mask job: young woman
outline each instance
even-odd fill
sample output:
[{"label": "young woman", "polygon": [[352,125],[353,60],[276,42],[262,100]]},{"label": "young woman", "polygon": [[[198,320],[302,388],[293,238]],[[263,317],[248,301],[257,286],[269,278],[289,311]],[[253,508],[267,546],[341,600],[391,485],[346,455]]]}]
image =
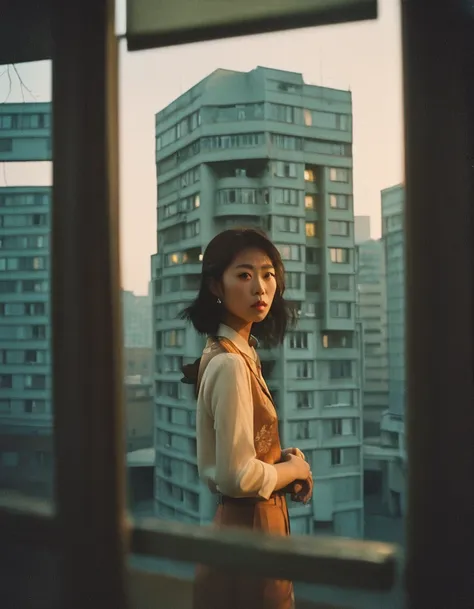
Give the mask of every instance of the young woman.
[{"label": "young woman", "polygon": [[[289,519],[285,494],[289,492],[296,501],[308,501],[312,493],[312,478],[309,466],[300,450],[296,448],[281,449],[278,431],[278,420],[272,397],[262,376],[260,362],[255,349],[257,338],[266,346],[282,344],[291,316],[284,300],[284,268],[279,252],[263,233],[254,229],[231,229],[220,233],[210,242],[203,257],[201,286],[197,298],[183,313],[199,333],[209,337],[201,359],[183,369],[185,376],[184,382],[195,382],[197,393],[197,455],[199,475],[219,498],[215,522],[218,527],[236,526],[279,535],[289,535]],[[295,607],[292,582],[243,576],[201,566],[197,570],[194,594],[194,609],[290,609]]]}]

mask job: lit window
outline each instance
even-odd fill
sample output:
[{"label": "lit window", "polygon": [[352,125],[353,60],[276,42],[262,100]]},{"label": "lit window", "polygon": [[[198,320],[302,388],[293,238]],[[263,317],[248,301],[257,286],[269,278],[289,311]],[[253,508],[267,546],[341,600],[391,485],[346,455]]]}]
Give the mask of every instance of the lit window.
[{"label": "lit window", "polygon": [[304,122],[306,126],[311,126],[313,122],[312,119],[312,113],[310,110],[306,109],[304,111]]},{"label": "lit window", "polygon": [[307,222],[305,226],[306,230],[306,236],[309,237],[316,237],[316,223],[314,222]]},{"label": "lit window", "polygon": [[314,209],[315,207],[315,199],[313,195],[306,195],[305,198],[305,208],[308,209]]}]

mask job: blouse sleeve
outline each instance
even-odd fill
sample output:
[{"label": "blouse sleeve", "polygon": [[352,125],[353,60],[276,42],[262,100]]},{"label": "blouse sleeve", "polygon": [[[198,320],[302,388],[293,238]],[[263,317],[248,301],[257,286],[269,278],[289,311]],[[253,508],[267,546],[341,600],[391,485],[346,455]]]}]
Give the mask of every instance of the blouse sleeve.
[{"label": "blouse sleeve", "polygon": [[217,355],[210,361],[204,374],[201,388],[205,404],[210,408],[210,414],[213,419],[216,438],[216,457],[215,482],[220,493],[233,497],[256,496],[268,499],[275,488],[277,481],[277,473],[275,467],[256,458],[254,443],[254,420],[253,405],[250,376],[246,365],[241,355],[225,353]]}]

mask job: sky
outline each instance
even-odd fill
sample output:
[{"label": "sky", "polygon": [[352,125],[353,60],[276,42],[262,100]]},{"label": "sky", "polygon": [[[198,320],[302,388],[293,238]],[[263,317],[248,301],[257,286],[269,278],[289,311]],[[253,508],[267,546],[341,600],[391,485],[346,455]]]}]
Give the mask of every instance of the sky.
[{"label": "sky", "polygon": [[[150,257],[156,250],[156,191],[154,117],[157,112],[210,73],[219,68],[247,71],[259,66],[302,73],[306,83],[352,91],[353,107],[354,202],[356,215],[371,216],[372,237],[378,238],[381,232],[380,211],[380,190],[403,181],[403,123],[399,0],[379,0],[379,16],[377,20],[334,26],[319,27],[129,53],[124,39],[120,43],[120,205],[122,286],[139,294],[146,294],[150,275]],[[51,165],[47,163],[11,163],[0,166],[0,186],[51,184]],[[21,77],[31,92],[23,91],[26,101],[51,101],[51,66],[49,61],[16,66]],[[22,101],[22,90],[14,73],[8,102]],[[0,104],[9,93],[9,80],[0,65]],[[124,31],[123,0],[119,0],[117,26],[119,34]]]}]

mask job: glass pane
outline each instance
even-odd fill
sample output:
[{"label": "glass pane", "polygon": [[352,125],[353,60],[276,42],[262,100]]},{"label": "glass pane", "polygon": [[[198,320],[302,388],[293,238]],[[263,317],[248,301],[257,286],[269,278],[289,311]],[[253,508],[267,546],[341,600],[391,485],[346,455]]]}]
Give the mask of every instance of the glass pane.
[{"label": "glass pane", "polygon": [[51,62],[35,62],[25,64],[0,66],[0,154],[0,489],[30,496],[52,499],[53,489],[53,465],[50,294],[50,247],[52,166],[51,141]]},{"label": "glass pane", "polygon": [[[122,257],[125,323],[125,376],[145,393],[151,388],[148,415],[153,417],[153,429],[142,445],[130,435],[134,425],[128,421],[128,455],[131,510],[165,519],[201,524],[213,521],[217,500],[197,475],[196,404],[192,386],[180,382],[182,365],[192,363],[201,355],[205,340],[177,316],[198,295],[204,250],[213,237],[225,229],[244,225],[262,229],[276,245],[286,266],[287,299],[298,315],[297,327],[289,333],[282,347],[259,350],[263,372],[277,408],[281,441],[284,448],[299,447],[310,462],[315,482],[314,498],[308,507],[288,500],[292,534],[328,535],[402,542],[405,500],[403,410],[392,416],[391,387],[402,387],[403,339],[397,344],[397,364],[389,362],[389,278],[384,263],[387,240],[382,238],[382,191],[402,183],[403,148],[399,3],[382,0],[378,21],[195,44],[131,54],[121,49],[121,169]],[[139,322],[144,339],[139,345],[131,345],[132,319],[128,310],[140,301],[149,312]],[[147,350],[150,373],[133,360],[131,348]],[[130,422],[138,416],[128,400],[127,415]]]}]

